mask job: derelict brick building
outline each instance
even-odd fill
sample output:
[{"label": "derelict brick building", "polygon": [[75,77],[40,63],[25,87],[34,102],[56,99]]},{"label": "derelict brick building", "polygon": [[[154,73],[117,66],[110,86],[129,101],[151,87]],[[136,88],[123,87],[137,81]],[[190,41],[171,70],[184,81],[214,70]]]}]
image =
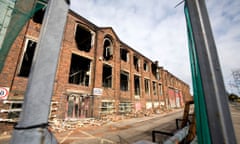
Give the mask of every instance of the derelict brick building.
[{"label": "derelict brick building", "polygon": [[[182,107],[185,101],[190,98],[190,93],[189,86],[178,78],[173,75],[162,67],[159,66],[157,61],[152,61],[123,42],[119,38],[111,27],[99,27],[70,10],[68,17],[61,49],[57,70],[52,100],[53,101],[51,113],[51,117],[56,117],[61,119],[70,118],[74,118],[99,117],[106,114],[121,114],[137,112],[137,111],[156,110],[162,108],[173,108]],[[5,87],[9,88],[9,96],[5,102],[0,104],[1,108],[7,111],[0,113],[2,118],[13,119],[17,117],[17,112],[8,111],[6,109],[20,108],[26,88],[31,67],[34,62],[34,57],[37,53],[37,45],[41,24],[41,14],[34,15],[22,30],[12,46],[7,58],[5,62],[5,66],[0,74],[0,87]]]}]

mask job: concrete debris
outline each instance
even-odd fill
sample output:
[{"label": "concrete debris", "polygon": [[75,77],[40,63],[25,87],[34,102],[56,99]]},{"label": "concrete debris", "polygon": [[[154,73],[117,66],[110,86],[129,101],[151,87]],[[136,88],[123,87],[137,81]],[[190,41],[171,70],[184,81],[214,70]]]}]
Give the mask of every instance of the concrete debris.
[{"label": "concrete debris", "polygon": [[104,121],[100,120],[97,120],[93,118],[76,119],[65,119],[67,120],[57,119],[56,118],[54,119],[49,121],[49,126],[52,131],[57,132],[63,132],[65,131],[74,129],[82,127],[93,126],[100,126],[104,124]]},{"label": "concrete debris", "polygon": [[109,115],[110,114],[102,114],[100,119],[91,118],[73,119],[65,119],[65,120],[54,118],[51,120],[49,120],[49,128],[54,132],[64,132],[70,130],[71,130],[82,127],[97,126],[101,126],[107,123],[112,122],[120,121],[120,120],[133,118],[146,117],[150,116],[155,113],[151,110],[147,111],[140,111],[126,114],[122,115],[113,114]]}]

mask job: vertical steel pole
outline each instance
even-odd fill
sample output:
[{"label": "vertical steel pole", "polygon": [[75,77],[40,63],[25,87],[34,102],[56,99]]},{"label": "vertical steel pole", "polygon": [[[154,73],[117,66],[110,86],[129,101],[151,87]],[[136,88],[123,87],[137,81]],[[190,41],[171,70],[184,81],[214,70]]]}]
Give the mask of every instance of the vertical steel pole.
[{"label": "vertical steel pole", "polygon": [[215,44],[210,24],[206,7],[204,0],[186,0],[186,4],[189,10],[190,19],[192,28],[193,34],[196,50],[197,58],[199,63],[200,73],[202,81],[204,97],[206,105],[207,115],[211,138],[213,144],[218,144],[222,143],[229,144],[235,144],[236,140],[233,127],[230,113],[228,104],[227,95],[224,84]]},{"label": "vertical steel pole", "polygon": [[54,86],[55,75],[58,61],[59,54],[61,46],[66,23],[69,5],[68,1],[62,0],[49,0],[43,23],[37,48],[37,55],[32,68],[28,83],[26,94],[24,99],[23,110],[20,116],[20,119],[18,123],[13,132],[12,138],[10,142],[12,144],[38,144],[53,143],[57,143],[53,135],[48,131],[47,127],[52,95],[53,90]]}]

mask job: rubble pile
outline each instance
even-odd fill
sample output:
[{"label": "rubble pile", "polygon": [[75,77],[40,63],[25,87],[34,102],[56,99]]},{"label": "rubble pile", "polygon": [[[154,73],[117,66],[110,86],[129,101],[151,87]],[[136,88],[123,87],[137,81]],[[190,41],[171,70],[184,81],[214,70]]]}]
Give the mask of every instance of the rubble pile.
[{"label": "rubble pile", "polygon": [[64,120],[55,118],[55,119],[49,121],[49,126],[51,130],[51,131],[58,132],[63,132],[65,131],[74,129],[82,127],[93,126],[100,126],[104,124],[105,122],[101,120],[99,120],[92,118],[76,119],[66,119]]},{"label": "rubble pile", "polygon": [[101,126],[107,123],[112,122],[116,122],[125,119],[135,118],[151,116],[152,114],[157,113],[150,110],[148,111],[141,111],[129,113],[121,115],[114,114],[108,115],[110,114],[101,115],[99,119],[91,118],[73,119],[59,119],[55,118],[51,120],[49,120],[49,128],[54,132],[62,132],[75,129],[77,128],[93,126]]}]

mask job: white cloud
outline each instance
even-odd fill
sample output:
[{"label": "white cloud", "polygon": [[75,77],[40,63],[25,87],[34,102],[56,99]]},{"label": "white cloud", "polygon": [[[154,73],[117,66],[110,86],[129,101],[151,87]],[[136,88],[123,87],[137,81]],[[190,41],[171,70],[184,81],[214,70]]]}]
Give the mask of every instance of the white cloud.
[{"label": "white cloud", "polygon": [[239,63],[240,59],[239,55],[240,51],[240,1],[238,0],[228,0],[220,1],[215,0],[215,1],[207,1],[210,20],[212,25],[212,29],[214,34],[216,45],[218,52],[225,84],[229,92],[235,92],[236,94],[236,90],[232,89],[231,89],[229,85],[230,81],[233,81],[232,75],[231,75],[233,70],[236,70],[240,68],[240,67]]},{"label": "white cloud", "polygon": [[[72,9],[98,26],[102,27],[111,26],[122,41],[154,61],[158,60],[160,65],[189,84],[191,86],[191,77],[189,60],[187,42],[187,37],[184,13],[183,10],[183,5],[181,5],[176,8],[173,7],[180,1],[176,0],[175,1],[163,0],[153,0],[149,1],[143,0],[115,0],[111,1],[107,0],[71,0],[71,9]],[[224,79],[227,84],[231,75],[231,70],[233,70],[240,67],[238,63],[240,59],[239,55],[240,51],[240,0],[226,0],[220,1],[214,0],[210,0],[205,2],[208,8],[209,14],[218,51]]]}]

